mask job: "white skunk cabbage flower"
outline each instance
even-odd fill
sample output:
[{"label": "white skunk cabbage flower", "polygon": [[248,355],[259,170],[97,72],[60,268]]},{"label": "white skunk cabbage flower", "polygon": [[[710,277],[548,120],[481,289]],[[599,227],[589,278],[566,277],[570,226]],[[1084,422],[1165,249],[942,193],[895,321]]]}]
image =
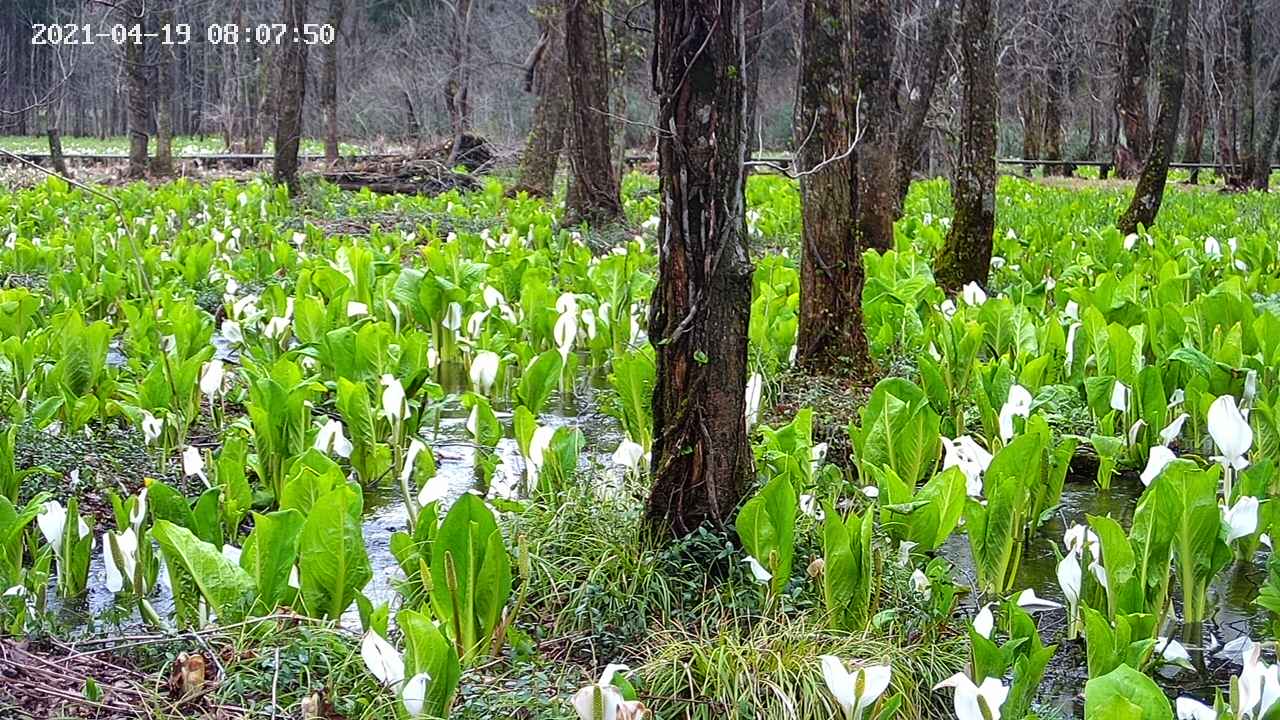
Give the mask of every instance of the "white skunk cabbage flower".
[{"label": "white skunk cabbage flower", "polygon": [[407,713],[410,718],[416,718],[424,714],[427,694],[431,679],[429,674],[425,672],[419,672],[406,682],[401,693],[401,700]]},{"label": "white skunk cabbage flower", "polygon": [[944,470],[954,466],[959,467],[966,479],[967,494],[972,497],[980,497],[982,492],[982,477],[994,457],[969,436],[961,436],[953,440],[943,437],[942,441],[944,452]]},{"label": "white skunk cabbage flower", "polygon": [[1000,709],[1008,697],[1009,688],[996,678],[987,678],[979,685],[975,685],[970,678],[962,673],[958,673],[934,686],[934,691],[948,686],[954,689],[954,698],[953,707],[957,720],[1001,720]]},{"label": "white skunk cabbage flower", "polygon": [[207,481],[207,477],[204,471],[205,465],[203,455],[197,447],[189,445],[183,452],[182,459],[183,470],[184,476],[195,476],[199,477],[203,480]]},{"label": "white skunk cabbage flower", "polygon": [[612,459],[615,464],[625,467],[631,473],[637,472],[643,459],[645,454],[643,446],[628,439],[624,439],[618,446],[612,455]]},{"label": "white skunk cabbage flower", "polygon": [[204,364],[199,381],[199,390],[211,400],[221,392],[225,374],[224,361],[217,359],[213,359]]},{"label": "white skunk cabbage flower", "polygon": [[373,676],[386,686],[391,687],[400,685],[404,680],[405,667],[402,656],[394,647],[372,630],[365,634],[361,644],[361,655],[367,668]]},{"label": "white skunk cabbage flower", "polygon": [[1031,613],[1062,608],[1062,604],[1049,600],[1040,598],[1035,594],[1034,589],[1029,588],[1024,590],[1018,595],[1017,600],[1018,606]]},{"label": "white skunk cabbage flower", "polygon": [[879,698],[889,687],[892,672],[890,665],[873,665],[855,668],[852,673],[848,672],[840,659],[830,655],[822,655],[820,659],[825,683],[847,717],[861,717],[866,710],[874,705]]},{"label": "white skunk cabbage flower", "polygon": [[494,385],[500,365],[500,357],[492,351],[485,350],[478,353],[473,360],[469,372],[472,384],[478,394],[486,395]]},{"label": "white skunk cabbage flower", "polygon": [[1224,395],[1217,398],[1212,404],[1208,412],[1208,430],[1221,455],[1210,458],[1225,466],[1238,470],[1244,470],[1250,464],[1246,456],[1253,442],[1253,433],[1249,424],[1237,407],[1235,397],[1228,395]]},{"label": "white skunk cabbage flower", "polygon": [[1258,521],[1259,500],[1255,497],[1243,494],[1229,510],[1225,505],[1220,506],[1222,521],[1228,528],[1227,542],[1229,543],[1237,539],[1247,537],[1257,531]]},{"label": "white skunk cabbage flower", "polygon": [[753,556],[748,556],[742,561],[749,565],[753,576],[756,581],[762,584],[768,584],[772,579],[772,575],[770,571]]},{"label": "white skunk cabbage flower", "polygon": [[753,427],[759,419],[759,412],[763,387],[763,376],[759,373],[753,373],[750,377],[747,383],[745,393],[745,417],[748,428]]},{"label": "white skunk cabbage flower", "polygon": [[[138,538],[132,527],[121,533],[107,532],[102,534],[102,546],[106,586],[111,593],[120,593],[127,583],[132,585],[137,569]],[[120,565],[116,561],[116,550],[120,557]]]},{"label": "white skunk cabbage flower", "polygon": [[345,435],[343,423],[338,418],[330,418],[317,434],[313,447],[320,452],[327,454],[333,454],[343,458],[349,458],[353,450],[353,445]]},{"label": "white skunk cabbage flower", "polygon": [[1028,390],[1019,384],[1015,384],[1010,387],[1008,397],[1001,409],[999,415],[999,431],[1003,442],[1009,442],[1014,436],[1013,417],[1019,417],[1028,418],[1033,399]]},{"label": "white skunk cabbage flower", "polygon": [[1150,447],[1148,461],[1139,478],[1144,486],[1150,486],[1151,482],[1171,463],[1176,459],[1176,455],[1164,445]]},{"label": "white skunk cabbage flower", "polygon": [[1187,413],[1182,413],[1159,432],[1161,439],[1163,445],[1167,447],[1179,436],[1184,425],[1189,416]]},{"label": "white skunk cabbage flower", "polygon": [[1127,411],[1130,391],[1128,387],[1117,379],[1113,386],[1110,402],[1110,407],[1118,412],[1123,413]]},{"label": "white skunk cabbage flower", "polygon": [[975,282],[971,282],[963,286],[961,293],[961,299],[967,304],[971,306],[978,306],[983,304],[987,301],[988,297],[984,290]]},{"label": "white skunk cabbage flower", "polygon": [[407,414],[408,410],[404,388],[398,379],[389,374],[383,374],[380,381],[384,388],[381,398],[382,409],[385,416],[394,423],[400,423]]},{"label": "white skunk cabbage flower", "polygon": [[144,410],[141,425],[145,444],[150,445],[159,439],[163,431],[163,421],[159,420],[149,412]]}]

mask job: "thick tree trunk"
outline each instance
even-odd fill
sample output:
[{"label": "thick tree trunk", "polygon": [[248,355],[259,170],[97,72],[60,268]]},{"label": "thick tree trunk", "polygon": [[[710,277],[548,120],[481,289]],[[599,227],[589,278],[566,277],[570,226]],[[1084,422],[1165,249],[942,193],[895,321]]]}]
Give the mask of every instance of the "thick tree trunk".
[{"label": "thick tree trunk", "polygon": [[1276,72],[1269,90],[1269,105],[1266,130],[1261,135],[1259,156],[1254,165],[1252,188],[1266,192],[1269,188],[1269,182],[1272,171],[1271,167],[1277,152],[1277,141],[1280,136],[1280,72]]},{"label": "thick tree trunk", "polygon": [[1065,177],[1071,175],[1071,167],[1062,163],[1064,157],[1063,96],[1066,91],[1062,68],[1056,59],[1052,59],[1047,75],[1044,119],[1043,152],[1045,160],[1054,161],[1044,167],[1044,175],[1049,176],[1055,175]]},{"label": "thick tree trunk", "polygon": [[[128,99],[128,125],[130,141],[129,159],[127,175],[132,178],[140,178],[146,176],[149,135],[148,131],[150,102],[145,54],[145,38],[139,33],[131,36],[123,48]],[[130,0],[122,6],[127,26],[145,25],[145,5],[143,0]]]},{"label": "thick tree trunk", "polygon": [[[1206,121],[1206,102],[1204,86],[1204,64],[1203,51],[1196,46],[1189,49],[1190,68],[1188,72],[1185,103],[1187,110],[1186,131],[1183,158],[1183,163],[1194,164],[1200,163],[1202,158]],[[1190,172],[1189,183],[1193,185],[1198,184],[1199,168],[1192,168]]]},{"label": "thick tree trunk", "polygon": [[915,68],[908,94],[907,107],[898,137],[898,208],[902,206],[908,192],[913,173],[918,166],[923,142],[924,127],[932,101],[951,33],[952,16],[955,0],[938,0],[931,12],[925,33],[922,62]]},{"label": "thick tree trunk", "polygon": [[51,124],[47,129],[47,136],[50,153],[51,166],[54,171],[64,177],[70,177],[63,152],[61,141],[61,134],[60,130],[56,124]]},{"label": "thick tree trunk", "polygon": [[326,161],[332,163],[339,159],[337,102],[338,56],[338,40],[345,13],[345,0],[330,0],[327,23],[335,30],[335,38],[333,42],[323,46],[323,61],[320,104],[325,125],[324,153]]},{"label": "thick tree trunk", "polygon": [[1256,97],[1256,55],[1254,49],[1255,0],[1236,0],[1236,22],[1238,26],[1240,54],[1239,65],[1239,85],[1243,91],[1240,110],[1242,123],[1239,141],[1240,155],[1240,164],[1238,177],[1232,179],[1231,184],[1239,188],[1245,188],[1251,185],[1255,176],[1255,165],[1258,159]]},{"label": "thick tree trunk", "polygon": [[1117,226],[1124,234],[1136,232],[1139,225],[1149,227],[1155,222],[1165,190],[1169,167],[1175,147],[1182,106],[1182,95],[1186,78],[1186,42],[1189,7],[1189,0],[1172,0],[1170,5],[1163,62],[1160,72],[1160,104],[1151,148],[1128,209],[1118,221]]},{"label": "thick tree trunk", "polygon": [[[152,171],[155,176],[170,176],[174,170],[172,152],[173,124],[172,112],[176,57],[173,51],[173,46],[160,44],[157,61],[155,89],[156,153],[152,163]],[[174,26],[174,16],[172,8],[166,8],[157,15],[157,25],[162,26]]]},{"label": "thick tree trunk", "polygon": [[961,59],[961,82],[962,88],[960,145],[952,182],[954,215],[951,228],[935,262],[934,275],[939,285],[949,292],[955,292],[970,281],[985,285],[988,277],[995,221],[996,166],[995,161],[998,102],[995,66],[995,9],[993,0],[961,0],[961,26],[958,34]]},{"label": "thick tree trunk", "polygon": [[[279,50],[280,58],[279,101],[275,133],[274,182],[287,184],[291,194],[298,192],[299,151],[303,128],[302,123],[302,114],[305,98],[307,45],[303,43],[284,43]],[[306,21],[306,0],[284,0],[283,22],[289,27],[289,32],[299,32]]]},{"label": "thick tree trunk", "polygon": [[608,114],[610,90],[607,44],[599,0],[565,0],[564,28],[566,44],[566,59],[571,101],[571,138],[569,155],[572,174],[566,199],[566,223],[573,224],[584,222],[606,223],[621,215],[621,205],[619,181],[611,160],[611,133]]},{"label": "thick tree trunk", "polygon": [[898,214],[896,141],[894,136],[895,108],[892,73],[894,44],[891,23],[892,17],[888,0],[860,0],[855,9],[854,73],[858,86],[859,107],[855,116],[861,136],[856,150],[857,196],[856,216],[861,248],[887,250],[894,247],[893,226]]},{"label": "thick tree trunk", "polygon": [[743,121],[745,130],[748,136],[748,147],[752,147],[758,126],[758,112],[759,82],[761,74],[760,59],[760,50],[762,43],[764,15],[763,0],[744,0],[745,21],[743,31],[746,50],[745,116]]},{"label": "thick tree trunk", "polygon": [[534,12],[543,37],[526,70],[525,89],[536,93],[537,99],[534,111],[533,125],[520,160],[518,181],[515,189],[524,191],[534,196],[549,197],[554,193],[554,182],[560,155],[564,145],[570,103],[564,56],[563,14],[558,0],[544,0]]},{"label": "thick tree trunk", "polygon": [[1146,160],[1143,155],[1151,144],[1147,106],[1147,78],[1149,70],[1151,44],[1155,15],[1154,0],[1125,0],[1118,18],[1121,52],[1121,64],[1117,90],[1117,105],[1120,116],[1119,129],[1115,150],[1116,177],[1128,178],[1136,176]]},{"label": "thick tree trunk", "polygon": [[450,117],[453,140],[449,163],[455,163],[463,150],[464,136],[469,129],[471,112],[469,96],[470,84],[470,38],[472,14],[472,0],[456,0],[453,10],[453,37],[451,43],[452,60],[449,75],[445,87],[445,104]]},{"label": "thick tree trunk", "polygon": [[795,127],[803,222],[800,317],[797,344],[797,363],[820,371],[843,365],[861,366],[868,353],[862,322],[861,298],[864,276],[857,223],[858,181],[853,144],[855,131],[856,89],[847,69],[851,60],[851,14],[847,0],[805,0],[802,10],[801,55]]},{"label": "thick tree trunk", "polygon": [[[228,50],[222,61],[223,85],[221,103],[223,115],[221,119],[225,150],[229,152],[233,149],[237,138],[241,136],[242,130],[238,125],[237,120],[241,107],[241,100],[244,94],[242,89],[243,81],[241,77],[242,67],[239,44],[233,44]],[[242,0],[233,0],[230,13],[231,23],[235,26],[242,25],[243,15]]]},{"label": "thick tree trunk", "polygon": [[[1042,151],[1042,141],[1043,119],[1040,107],[1040,99],[1037,84],[1034,80],[1026,85],[1023,89],[1019,105],[1019,112],[1023,127],[1022,150],[1022,157],[1026,160],[1032,160],[1041,159]],[[1035,166],[1031,164],[1023,164],[1024,175],[1031,178]]]},{"label": "thick tree trunk", "polygon": [[658,104],[660,193],[659,278],[652,297],[650,331],[657,358],[657,379],[654,394],[653,488],[645,510],[648,522],[661,530],[683,537],[705,524],[725,526],[745,492],[752,464],[744,413],[752,271],[746,238],[745,199],[747,136],[744,130],[743,6],[740,0],[655,0],[653,75]]}]

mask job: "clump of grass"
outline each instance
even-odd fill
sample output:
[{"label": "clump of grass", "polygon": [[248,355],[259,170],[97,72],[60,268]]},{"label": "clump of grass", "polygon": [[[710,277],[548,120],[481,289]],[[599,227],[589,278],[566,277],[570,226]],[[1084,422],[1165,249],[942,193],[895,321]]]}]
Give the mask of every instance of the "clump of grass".
[{"label": "clump of grass", "polygon": [[638,670],[643,696],[659,717],[692,720],[723,720],[727,718],[784,718],[826,720],[840,713],[824,685],[818,656],[828,654],[839,656],[848,663],[889,663],[893,668],[893,689],[905,696],[901,718],[927,717],[939,699],[931,695],[930,687],[963,665],[967,646],[959,637],[922,642],[917,638],[878,633],[846,634],[829,631],[809,620],[780,620],[749,623],[725,622],[709,634],[698,634],[679,629],[660,632],[650,641],[648,661]]}]

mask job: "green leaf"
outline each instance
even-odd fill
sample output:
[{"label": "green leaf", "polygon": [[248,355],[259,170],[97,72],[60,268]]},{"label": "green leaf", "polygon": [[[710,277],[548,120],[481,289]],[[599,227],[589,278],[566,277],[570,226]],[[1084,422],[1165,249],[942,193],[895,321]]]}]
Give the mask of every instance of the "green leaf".
[{"label": "green leaf", "polygon": [[160,546],[171,574],[181,577],[174,577],[175,594],[182,581],[191,581],[223,622],[235,622],[243,617],[248,597],[254,590],[253,580],[244,570],[223,555],[220,549],[209,543],[200,540],[187,529],[164,519],[158,519],[149,532]]},{"label": "green leaf", "polygon": [[1119,718],[1138,720],[1172,720],[1173,714],[1169,701],[1163,692],[1150,677],[1126,665],[1121,665],[1107,674],[1088,681],[1085,690],[1085,720],[1115,720]]},{"label": "green leaf", "polygon": [[287,605],[296,592],[288,582],[298,558],[299,545],[305,517],[297,510],[283,510],[264,515],[254,513],[254,529],[245,541],[241,556],[241,565],[254,580],[257,590],[255,611],[266,613],[283,604]]},{"label": "green leaf", "polygon": [[344,484],[318,499],[307,516],[300,541],[300,574],[303,596],[309,612],[333,619],[338,619],[373,576],[364,543],[362,523],[362,499],[359,491]]},{"label": "green leaf", "polygon": [[519,404],[526,406],[535,416],[539,413],[550,395],[557,385],[563,365],[563,361],[557,350],[548,350],[537,356],[524,371],[516,390],[516,398]]}]

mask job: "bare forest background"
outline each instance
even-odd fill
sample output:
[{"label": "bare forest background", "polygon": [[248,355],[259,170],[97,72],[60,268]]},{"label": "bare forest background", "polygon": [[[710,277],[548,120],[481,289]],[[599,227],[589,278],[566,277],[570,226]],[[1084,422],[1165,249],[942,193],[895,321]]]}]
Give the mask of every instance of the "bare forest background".
[{"label": "bare forest background", "polygon": [[[151,91],[145,109],[149,136],[168,123],[168,135],[220,136],[229,150],[259,152],[274,130],[281,82],[279,68],[289,47],[208,43],[207,26],[283,22],[282,0],[0,0],[0,135],[44,135],[51,126],[70,136],[119,136],[129,133],[129,82],[132,65],[125,48],[100,39],[91,45],[32,45],[33,23],[90,23],[96,30],[140,15],[150,27],[183,22],[191,27],[190,44],[147,43],[135,70]],[[306,52],[304,134],[362,144],[433,142],[463,129],[501,146],[522,144],[532,127],[539,89],[532,81],[532,62],[545,47],[546,16],[556,5],[545,0],[311,0],[302,4],[306,22],[334,24],[338,37],[331,50],[317,45]],[[996,4],[998,154],[1003,157],[1114,160],[1119,175],[1136,175],[1156,121],[1166,2],[1156,0],[1004,0]],[[1188,23],[1183,106],[1175,160],[1236,166],[1257,150],[1273,156],[1280,105],[1280,0],[1192,0]],[[958,141],[962,86],[956,36],[961,30],[950,0],[896,0],[891,3],[891,34],[883,50],[891,70],[891,104],[899,125],[922,124],[914,169],[933,175],[947,171]],[[650,68],[653,15],[649,0],[603,0],[610,118],[614,148],[653,149],[656,102]],[[788,151],[797,144],[793,121],[801,46],[801,3],[797,0],[764,0],[754,30],[753,68],[760,86],[749,142],[759,151]],[[925,83],[936,83],[922,115],[912,112]]]}]

